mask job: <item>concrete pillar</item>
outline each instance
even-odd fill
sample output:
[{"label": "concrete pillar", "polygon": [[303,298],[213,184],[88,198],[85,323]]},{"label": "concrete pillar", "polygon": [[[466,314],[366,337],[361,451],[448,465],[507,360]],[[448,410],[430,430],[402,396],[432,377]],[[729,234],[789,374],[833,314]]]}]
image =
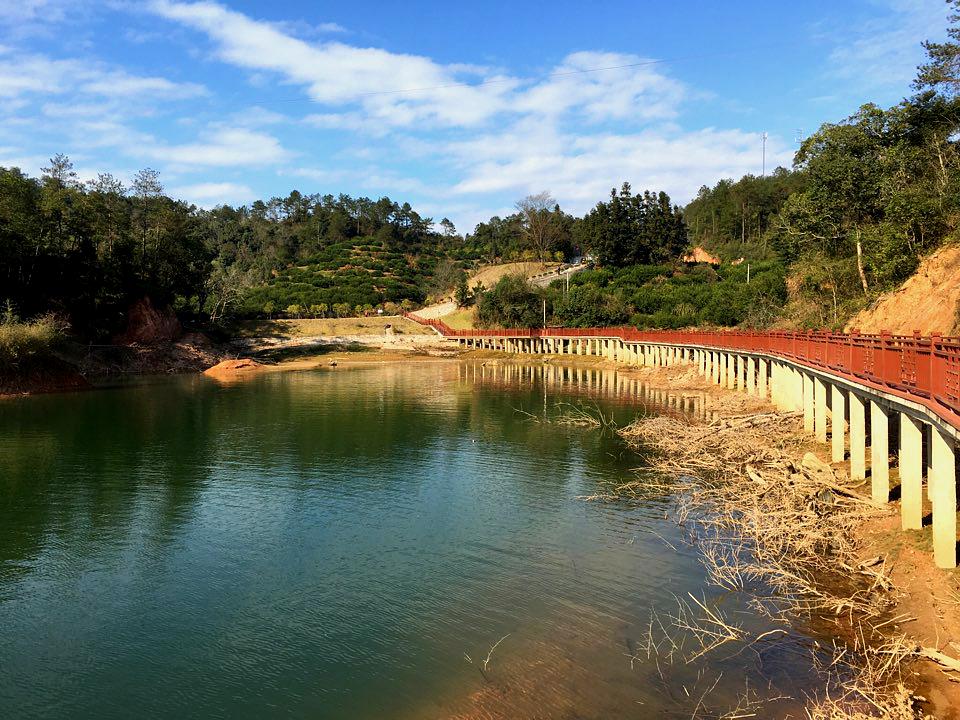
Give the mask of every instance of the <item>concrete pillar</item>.
[{"label": "concrete pillar", "polygon": [[755,395],[757,390],[756,385],[756,368],[757,362],[755,358],[751,356],[752,357],[747,358],[746,383],[746,390],[748,394]]},{"label": "concrete pillar", "polygon": [[742,392],[746,390],[747,380],[747,376],[746,357],[741,355],[737,355],[738,373],[738,387]]},{"label": "concrete pillar", "polygon": [[768,376],[768,361],[762,358],[759,360],[757,392],[761,397],[766,398],[768,394],[769,377]]},{"label": "concrete pillar", "polygon": [[921,529],[922,521],[923,452],[922,454],[923,426],[921,422],[900,411],[900,440],[898,466],[901,486],[901,524],[903,529]]},{"label": "concrete pillar", "polygon": [[734,389],[736,385],[736,365],[735,356],[731,353],[726,353],[726,367],[727,371],[726,376],[726,387],[729,389]]},{"label": "concrete pillar", "polygon": [[831,384],[831,462],[838,463],[845,460],[845,402],[844,393],[837,384]]},{"label": "concrete pillar", "polygon": [[815,429],[815,413],[814,390],[814,380],[812,375],[803,372],[802,381],[802,389],[804,424],[804,432],[812,434]]},{"label": "concrete pillar", "polygon": [[852,480],[863,480],[866,476],[866,413],[865,400],[851,390],[848,394],[849,400],[850,465],[850,476]]},{"label": "concrete pillar", "polygon": [[957,550],[956,521],[957,503],[955,445],[952,439],[934,427],[932,435],[932,472],[929,482],[929,492],[933,510],[933,532],[934,558],[937,566],[943,568],[953,568],[957,566]]},{"label": "concrete pillar", "polygon": [[816,377],[814,380],[814,412],[815,434],[817,441],[826,443],[828,435],[827,408],[827,386],[823,379]]},{"label": "concrete pillar", "polygon": [[876,501],[885,503],[889,501],[890,492],[889,469],[889,419],[885,408],[871,399],[870,403],[871,421],[871,475],[872,497]]}]

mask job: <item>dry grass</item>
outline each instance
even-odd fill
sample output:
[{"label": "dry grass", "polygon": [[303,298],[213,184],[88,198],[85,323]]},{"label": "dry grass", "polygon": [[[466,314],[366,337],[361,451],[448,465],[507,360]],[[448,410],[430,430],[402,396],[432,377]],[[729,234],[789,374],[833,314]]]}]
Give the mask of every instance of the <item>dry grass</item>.
[{"label": "dry grass", "polygon": [[241,337],[270,337],[283,338],[373,335],[385,336],[385,325],[391,325],[396,333],[417,335],[430,334],[432,331],[402,316],[379,316],[371,317],[260,320],[244,323],[236,334]]},{"label": "dry grass", "polygon": [[459,309],[449,314],[441,317],[442,321],[452,328],[456,330],[472,329],[474,326],[475,310],[474,306],[469,308]]},{"label": "dry grass", "polygon": [[52,315],[46,315],[29,322],[19,321],[8,308],[6,315],[0,319],[0,368],[15,368],[22,362],[51,353],[63,338],[67,325]]},{"label": "dry grass", "polygon": [[550,423],[569,427],[604,428],[615,430],[617,426],[612,414],[607,414],[596,404],[573,403],[561,402],[554,405],[555,414],[546,413],[539,415],[518,408],[514,410],[533,422],[542,423]]},{"label": "dry grass", "polygon": [[[904,663],[926,652],[900,637],[892,639],[885,633],[898,618],[889,618],[892,585],[883,558],[862,559],[856,531],[866,520],[891,510],[859,495],[858,487],[810,453],[804,454],[797,413],[751,412],[700,424],[681,417],[647,416],[620,431],[629,443],[652,450],[651,469],[607,495],[621,498],[669,495],[675,499],[674,516],[697,548],[713,585],[749,594],[754,608],[784,626],[800,617],[831,621],[842,639],[832,648],[817,648],[814,654],[823,680],[821,691],[809,698],[807,713],[810,720],[835,720],[886,717],[900,719],[919,717],[915,702],[902,675]],[[697,640],[694,659],[730,642],[747,647],[776,638],[769,633],[751,638],[703,603],[687,604],[667,624],[657,620],[663,636],[652,645],[654,651],[672,657],[680,646],[673,638],[684,634]]]}]

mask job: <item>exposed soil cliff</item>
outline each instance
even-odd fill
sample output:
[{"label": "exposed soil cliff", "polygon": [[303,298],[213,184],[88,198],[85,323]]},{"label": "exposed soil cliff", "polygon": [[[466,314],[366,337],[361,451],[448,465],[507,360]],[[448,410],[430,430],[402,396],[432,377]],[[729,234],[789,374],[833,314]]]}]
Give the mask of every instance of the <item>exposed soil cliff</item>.
[{"label": "exposed soil cliff", "polygon": [[127,326],[123,333],[115,338],[116,344],[140,344],[149,345],[172,342],[178,339],[182,334],[182,327],[173,310],[168,306],[156,308],[149,297],[145,297],[131,305],[127,317]]},{"label": "exposed soil cliff", "polygon": [[854,316],[846,325],[845,330],[858,329],[862,332],[875,333],[886,330],[895,334],[910,335],[916,330],[925,335],[936,333],[944,335],[955,335],[959,332],[957,312],[960,299],[960,246],[953,245],[942,248],[923,261],[915,273],[898,289],[882,296],[870,307]]}]

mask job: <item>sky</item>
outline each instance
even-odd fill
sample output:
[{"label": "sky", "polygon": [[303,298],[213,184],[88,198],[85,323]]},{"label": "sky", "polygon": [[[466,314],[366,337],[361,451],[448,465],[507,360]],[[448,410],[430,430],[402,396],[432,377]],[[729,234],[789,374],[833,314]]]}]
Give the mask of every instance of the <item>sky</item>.
[{"label": "sky", "polygon": [[908,95],[925,39],[943,39],[948,8],[944,0],[686,1],[425,2],[258,2],[235,0],[0,0],[0,165],[38,175],[54,153],[68,154],[82,180],[106,171],[127,182],[142,167],[156,168],[168,194],[208,208],[224,203],[236,205],[290,193],[340,193],[410,202],[423,216],[452,219],[462,233],[495,214],[507,215],[524,195],[548,190],[566,211],[581,215],[626,180],[636,189],[666,190],[681,205],[721,178],[763,172],[763,133],[767,133],[766,169],[790,165],[800,138],[850,115],[868,101],[889,107]]}]

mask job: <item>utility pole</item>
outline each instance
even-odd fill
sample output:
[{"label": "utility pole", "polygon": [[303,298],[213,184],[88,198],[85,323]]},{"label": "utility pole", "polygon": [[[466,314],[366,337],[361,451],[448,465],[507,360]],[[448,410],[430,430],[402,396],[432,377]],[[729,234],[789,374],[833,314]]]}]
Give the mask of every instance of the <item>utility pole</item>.
[{"label": "utility pole", "polygon": [[762,133],[762,177],[765,177],[765,153],[766,143],[768,138],[768,134],[766,131]]}]

